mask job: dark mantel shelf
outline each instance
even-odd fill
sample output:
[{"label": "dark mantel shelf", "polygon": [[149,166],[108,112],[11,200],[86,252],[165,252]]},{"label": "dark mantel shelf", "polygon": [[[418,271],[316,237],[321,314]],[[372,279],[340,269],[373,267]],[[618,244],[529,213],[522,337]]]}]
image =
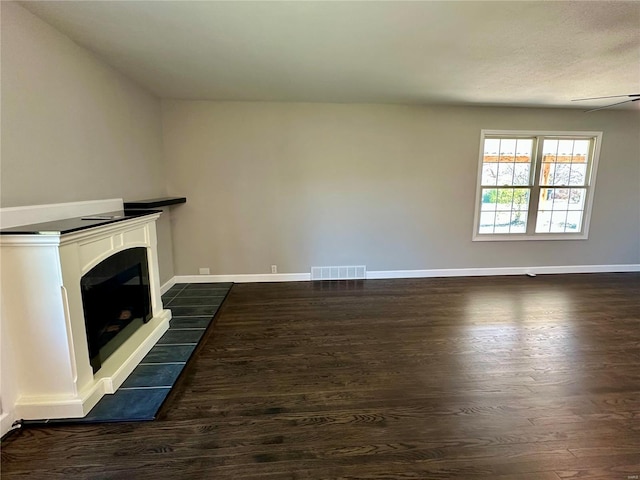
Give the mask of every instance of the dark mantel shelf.
[{"label": "dark mantel shelf", "polygon": [[124,202],[124,208],[128,210],[129,209],[149,209],[186,203],[186,197],[163,197],[159,198],[150,199],[128,202]]}]

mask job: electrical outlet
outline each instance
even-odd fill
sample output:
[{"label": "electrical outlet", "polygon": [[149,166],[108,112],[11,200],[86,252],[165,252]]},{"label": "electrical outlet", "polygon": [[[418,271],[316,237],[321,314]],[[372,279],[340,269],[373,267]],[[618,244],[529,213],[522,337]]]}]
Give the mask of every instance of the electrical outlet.
[{"label": "electrical outlet", "polygon": [[271,273],[273,274],[277,274],[277,265],[271,265]]},{"label": "electrical outlet", "polygon": [[210,268],[199,268],[199,274],[202,275],[209,275],[210,273]]}]

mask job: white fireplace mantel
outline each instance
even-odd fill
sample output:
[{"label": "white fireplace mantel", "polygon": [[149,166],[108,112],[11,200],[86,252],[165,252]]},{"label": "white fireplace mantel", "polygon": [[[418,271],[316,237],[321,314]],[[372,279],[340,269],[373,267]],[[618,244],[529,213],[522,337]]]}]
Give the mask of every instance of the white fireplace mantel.
[{"label": "white fireplace mantel", "polygon": [[[1,280],[3,336],[3,348],[7,340],[11,343],[11,369],[15,402],[11,415],[17,419],[31,419],[76,418],[85,416],[104,394],[114,393],[167,329],[171,315],[170,311],[163,308],[160,292],[155,224],[160,212],[67,233],[0,235],[1,255]],[[145,247],[147,251],[152,310],[152,319],[144,324],[115,351],[94,375],[89,359],[80,285],[81,276],[106,258],[120,251],[136,247]]]}]

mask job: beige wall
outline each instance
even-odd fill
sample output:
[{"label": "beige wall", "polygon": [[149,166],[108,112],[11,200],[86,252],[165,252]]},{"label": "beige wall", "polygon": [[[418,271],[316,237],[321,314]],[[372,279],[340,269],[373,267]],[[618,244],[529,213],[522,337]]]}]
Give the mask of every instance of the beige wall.
[{"label": "beige wall", "polygon": [[[15,3],[2,1],[2,30],[1,169],[0,204],[4,207],[112,198],[131,200],[160,196],[166,192],[164,169],[162,162],[162,134],[159,99],[149,93],[99,60],[93,55]],[[160,242],[161,279],[165,281],[173,277],[171,236],[164,234]],[[159,231],[167,231],[169,218],[159,220]]]},{"label": "beige wall", "polygon": [[[161,116],[159,100],[14,3],[2,1],[2,167],[0,205],[9,206],[117,197],[137,199],[169,193],[188,196],[188,203],[162,219],[159,226],[161,277],[164,282],[176,274],[194,274],[202,266],[218,274],[269,273],[271,264],[277,264],[280,272],[308,272],[311,265],[366,264],[370,270],[388,270],[509,266],[638,263],[640,255],[639,121],[637,113],[606,111],[589,114],[569,110],[355,105],[164,101]],[[481,129],[604,130],[604,140],[589,241],[471,243],[479,134]],[[177,258],[171,259],[172,234]],[[166,155],[166,172],[160,159]]]},{"label": "beige wall", "polygon": [[[174,238],[176,275],[198,274],[198,267],[210,267],[212,274],[269,273],[271,264],[277,264],[280,273],[310,272],[310,265],[366,264],[369,270],[392,270],[517,266],[625,264],[640,263],[640,124],[637,112],[602,111],[586,114],[579,110],[272,103],[232,103],[163,100],[163,125],[169,194],[187,195],[188,201],[175,216]],[[480,129],[595,130],[604,133],[589,241],[471,242],[480,133]]]}]

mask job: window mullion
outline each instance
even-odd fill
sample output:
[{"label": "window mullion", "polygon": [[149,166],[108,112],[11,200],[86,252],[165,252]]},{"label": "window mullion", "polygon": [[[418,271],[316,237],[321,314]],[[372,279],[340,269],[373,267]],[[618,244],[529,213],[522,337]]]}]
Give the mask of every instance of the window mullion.
[{"label": "window mullion", "polygon": [[527,235],[533,235],[535,232],[535,227],[537,223],[537,218],[540,194],[540,187],[539,182],[542,165],[542,145],[543,137],[539,136],[535,137],[533,157],[532,161],[534,162],[533,167],[531,170],[533,175],[530,179],[530,196],[527,229]]}]

